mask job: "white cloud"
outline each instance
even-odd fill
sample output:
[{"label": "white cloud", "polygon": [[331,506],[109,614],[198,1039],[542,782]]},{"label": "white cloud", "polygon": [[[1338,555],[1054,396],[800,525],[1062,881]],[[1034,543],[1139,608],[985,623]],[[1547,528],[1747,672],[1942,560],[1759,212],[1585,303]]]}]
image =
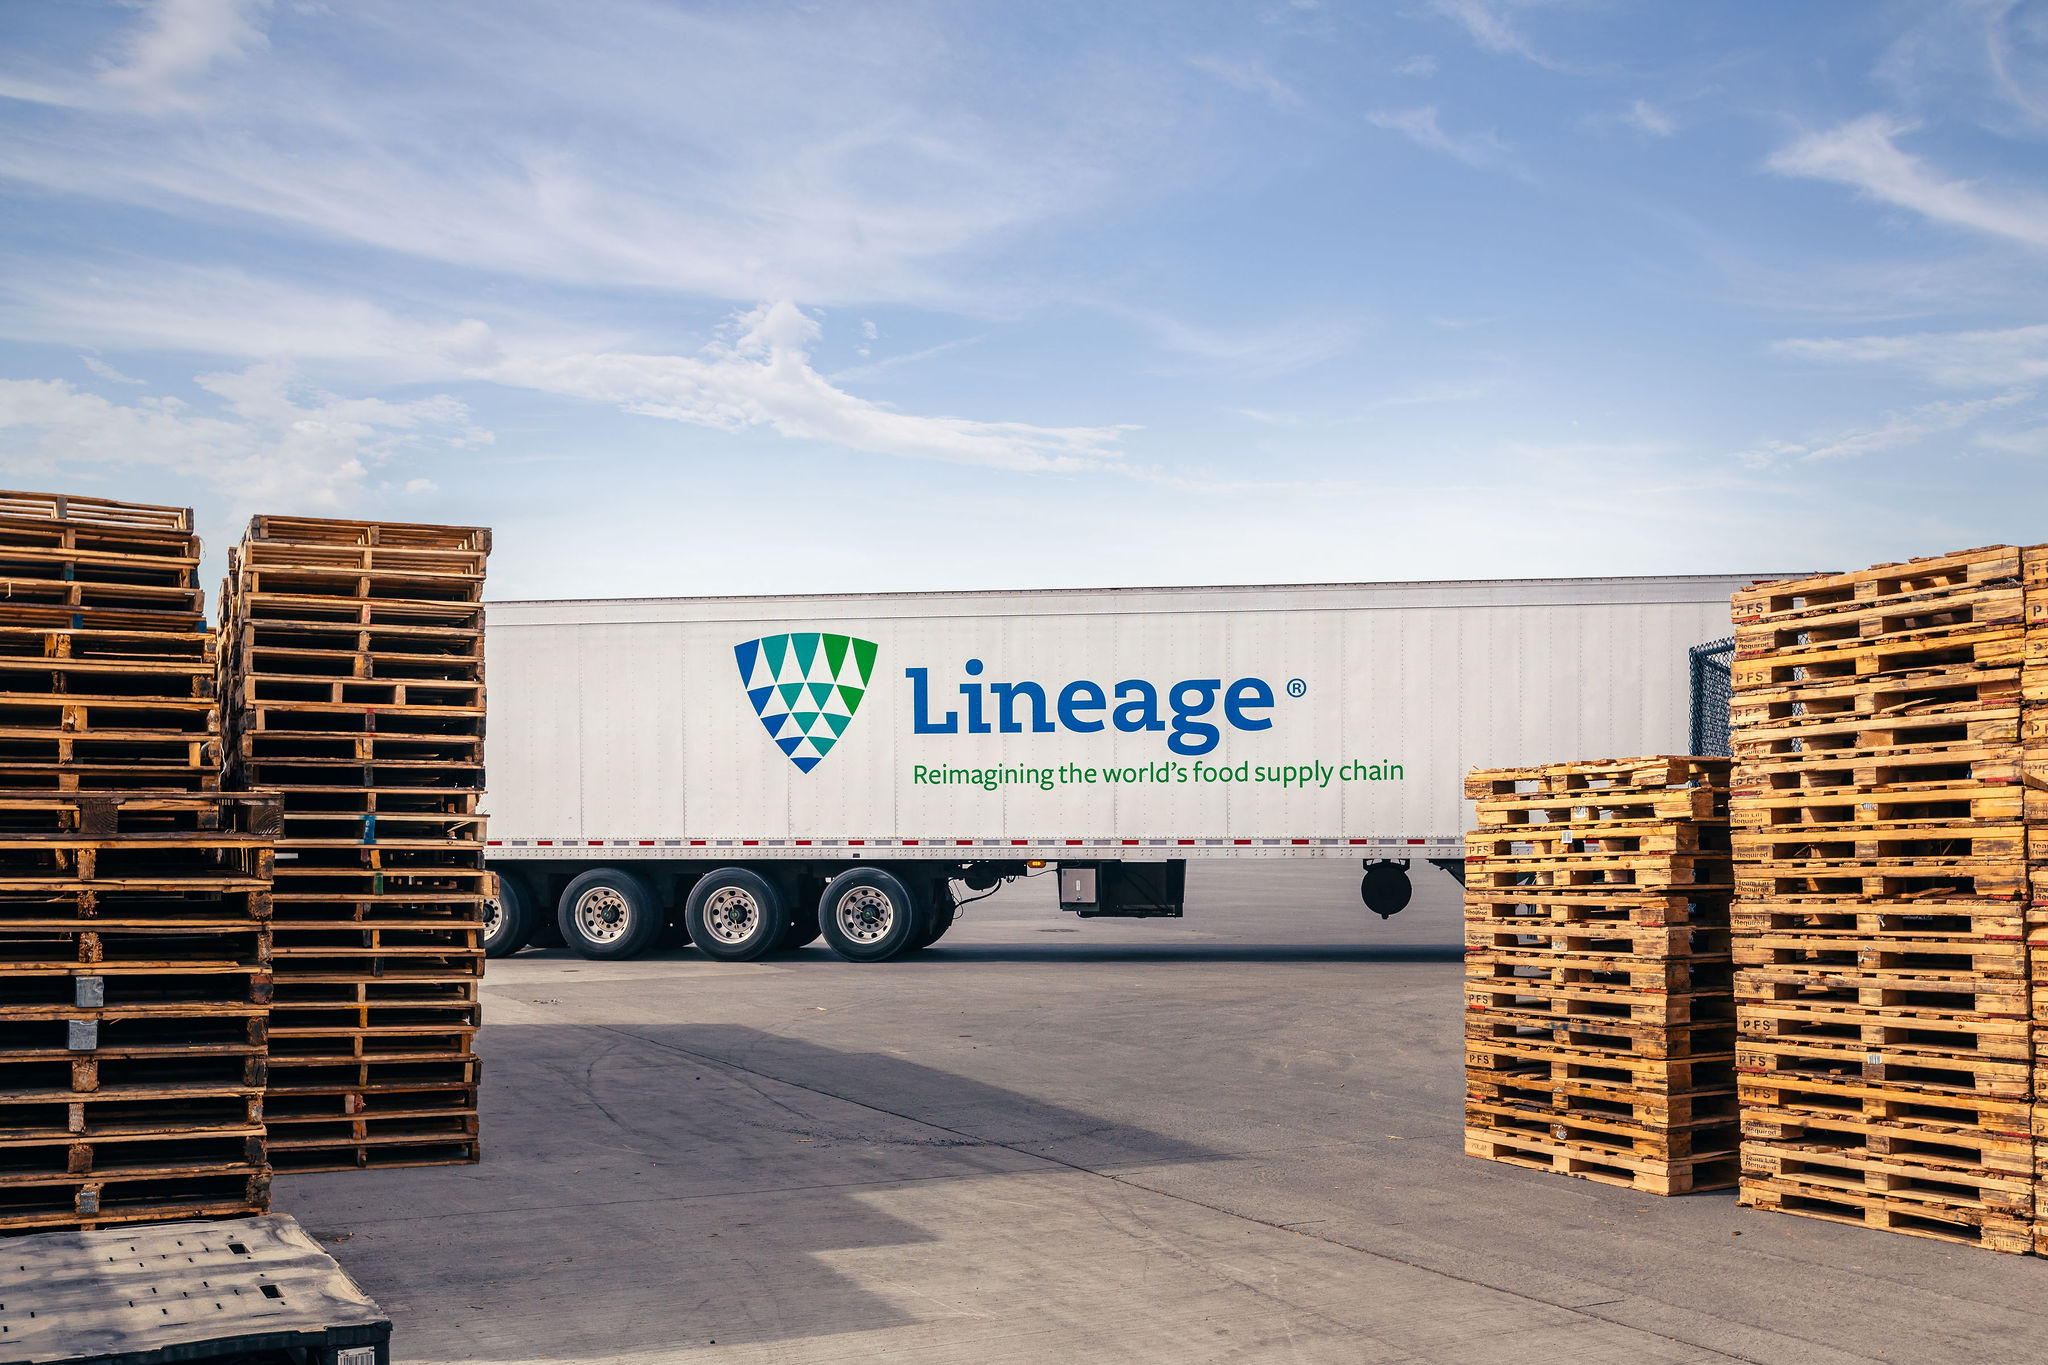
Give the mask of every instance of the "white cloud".
[{"label": "white cloud", "polygon": [[1902,335],[1788,339],[1774,344],[1773,352],[1796,359],[1839,365],[1876,365],[1904,371],[1945,386],[1969,388],[2002,387],[2048,381],[2048,323],[2015,328],[1951,333],[1919,333]]},{"label": "white cloud", "polygon": [[1442,128],[1436,105],[1411,109],[1375,111],[1367,114],[1368,121],[1376,126],[1401,133],[1425,148],[1447,154],[1475,168],[1487,168],[1502,163],[1510,150],[1492,130],[1467,134],[1453,134]]},{"label": "white cloud", "polygon": [[219,62],[240,58],[268,43],[253,17],[269,7],[269,0],[153,0],[145,20],[125,41],[125,61],[102,72],[100,81],[145,108],[188,107],[197,101],[187,87]]},{"label": "white cloud", "polygon": [[1438,71],[1438,61],[1432,56],[1424,54],[1409,58],[1395,68],[1397,74],[1421,78],[1433,77]]},{"label": "white cloud", "polygon": [[1807,462],[1862,457],[1914,446],[1933,436],[1959,431],[1990,415],[2008,410],[2033,398],[2030,390],[2019,389],[1984,399],[1934,402],[1883,413],[1876,422],[1842,430],[1805,441],[1767,440],[1735,457],[1751,467],[1767,467],[1792,461]]},{"label": "white cloud", "polygon": [[1622,121],[1651,136],[1658,137],[1669,137],[1675,130],[1676,125],[1670,117],[1643,100],[1637,98],[1621,116]]},{"label": "white cloud", "polygon": [[422,477],[408,480],[404,485],[403,490],[407,495],[421,495],[440,491],[437,483],[431,479]]},{"label": "white cloud", "polygon": [[[92,268],[73,262],[0,255],[0,336],[31,342],[256,359],[288,358],[308,362],[339,362],[382,378],[440,382],[466,374],[469,367],[490,362],[495,343],[491,327],[476,318],[445,317],[429,321],[401,317],[365,299],[307,288],[233,268],[162,265],[132,268]],[[618,342],[619,333],[564,329],[527,314],[506,315],[530,339],[563,349],[594,349]]]},{"label": "white cloud", "polygon": [[2005,432],[1982,433],[1977,438],[1977,443],[1986,448],[2008,453],[2037,458],[2048,458],[2048,425]]},{"label": "white cloud", "polygon": [[1214,55],[1202,55],[1188,58],[1190,66],[1216,77],[1240,92],[1261,96],[1278,109],[1297,108],[1301,102],[1298,93],[1255,60],[1236,60]]},{"label": "white cloud", "polygon": [[469,427],[466,407],[447,395],[401,403],[309,393],[282,366],[258,365],[240,371],[202,375],[198,384],[219,401],[219,412],[202,414],[176,398],[142,397],[126,405],[77,390],[61,380],[0,380],[0,466],[11,476],[76,475],[82,467],[161,467],[207,483],[244,506],[271,500],[318,509],[338,507],[362,484],[370,468],[392,461],[414,444],[471,445],[489,442],[489,433]]},{"label": "white cloud", "polygon": [[708,347],[697,357],[619,353],[546,356],[512,355],[488,369],[488,378],[526,388],[615,404],[626,411],[730,431],[764,426],[785,436],[827,442],[866,452],[1010,469],[1065,470],[1103,466],[1117,461],[1122,427],[1056,427],[903,414],[835,387],[811,366],[809,352],[819,335],[818,323],[789,302],[764,305],[735,319],[733,335]]},{"label": "white cloud", "polygon": [[[0,289],[0,334],[130,349],[149,347],[262,361],[279,356],[318,360],[372,382],[480,382],[611,403],[629,412],[726,430],[764,427],[788,436],[831,442],[864,452],[1017,469],[1066,469],[1114,462],[1124,427],[1063,428],[901,413],[843,390],[811,365],[819,325],[792,302],[771,303],[733,317],[723,336],[693,356],[637,350],[622,336],[563,331],[515,313],[502,330],[476,317],[457,321],[403,317],[368,301],[328,295],[233,271],[198,271],[82,279],[67,270],[43,270],[32,284],[14,280]],[[973,342],[968,337],[840,376],[855,378]]]},{"label": "white cloud", "polygon": [[1883,114],[1872,114],[1827,131],[1807,135],[1773,154],[1766,165],[1780,175],[1818,179],[1850,186],[1876,200],[1916,212],[1930,219],[2039,247],[2048,247],[2048,198],[2031,192],[1988,190],[1970,181],[1948,178],[1896,145],[1896,138],[1914,129]]},{"label": "white cloud", "polygon": [[1459,25],[1481,49],[1492,53],[1518,56],[1545,66],[1553,64],[1533,48],[1510,17],[1513,11],[1542,4],[1548,0],[1429,0],[1429,9]]},{"label": "white cloud", "polygon": [[78,358],[89,372],[107,381],[127,385],[142,385],[148,381],[126,375],[111,365],[92,355],[82,355]]},{"label": "white cloud", "polygon": [[[458,267],[555,282],[669,289],[743,304],[764,298],[981,305],[1013,288],[964,267],[963,253],[1121,191],[1175,145],[1190,87],[1079,54],[1021,84],[998,72],[973,80],[944,27],[864,12],[713,15],[625,0],[585,0],[572,23],[547,4],[448,7],[365,0],[319,12],[279,11],[274,53],[236,62],[261,45],[255,6],[219,0],[168,0],[148,12],[104,74],[46,65],[31,52],[0,52],[0,92],[54,107],[0,139],[0,177],[91,200],[138,205],[212,223],[258,223],[306,239],[368,246]],[[370,74],[400,68],[437,77],[393,82]]]}]

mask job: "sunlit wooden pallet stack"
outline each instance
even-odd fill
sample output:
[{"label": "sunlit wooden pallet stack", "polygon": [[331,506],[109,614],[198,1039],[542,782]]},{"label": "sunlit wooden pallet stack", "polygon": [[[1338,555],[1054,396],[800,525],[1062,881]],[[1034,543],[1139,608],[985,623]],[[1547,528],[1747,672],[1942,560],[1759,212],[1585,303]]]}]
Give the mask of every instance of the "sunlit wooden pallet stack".
[{"label": "sunlit wooden pallet stack", "polygon": [[273,1162],[281,1171],[468,1162],[478,1159],[476,1033],[482,968],[483,833],[480,815],[484,706],[482,593],[489,532],[465,528],[258,516],[231,555],[223,599],[222,692],[229,709],[230,785],[283,794],[274,924],[276,973],[267,1110]]},{"label": "sunlit wooden pallet stack", "polygon": [[0,491],[0,790],[219,790],[221,769],[220,718],[215,696],[214,635],[206,627],[203,592],[197,585],[200,544],[188,509],[134,505],[49,494]]},{"label": "sunlit wooden pallet stack", "polygon": [[2022,669],[2022,770],[2029,859],[2029,888],[2026,917],[2030,968],[2034,1099],[2032,1128],[2035,1146],[2035,1206],[2034,1241],[2036,1254],[2048,1255],[2048,544],[2023,549],[2022,566],[2026,618],[2025,653]]},{"label": "sunlit wooden pallet stack", "polygon": [[1735,594],[1734,812],[1738,891],[1734,915],[1743,1141],[1742,1201],[1754,1206],[2011,1251],[2029,1249],[2033,1204],[2028,966],[2023,923],[2027,877],[2020,738],[2024,633],[2020,551],[1994,547],[1849,573],[1767,584]]},{"label": "sunlit wooden pallet stack", "polygon": [[58,495],[0,492],[0,1067],[0,1231],[25,1231],[176,1217],[247,1214],[267,1208],[269,1173],[264,1150],[265,1017],[270,985],[268,914],[272,804],[222,796],[213,646],[197,582],[200,548],[189,511]]},{"label": "sunlit wooden pallet stack", "polygon": [[1471,1155],[1669,1195],[1731,1186],[1737,1175],[1728,917],[1730,892],[1726,758],[1650,757],[1471,772],[1465,795],[1476,803],[1479,828],[1468,835],[1466,865],[1467,1151]]}]

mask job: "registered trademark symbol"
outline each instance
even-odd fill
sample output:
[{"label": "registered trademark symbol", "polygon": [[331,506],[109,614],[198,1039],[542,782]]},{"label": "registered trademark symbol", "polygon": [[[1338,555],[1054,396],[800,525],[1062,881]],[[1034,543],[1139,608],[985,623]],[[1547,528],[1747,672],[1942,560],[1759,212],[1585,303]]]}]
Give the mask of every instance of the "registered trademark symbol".
[{"label": "registered trademark symbol", "polygon": [[1290,697],[1299,698],[1305,695],[1307,688],[1306,682],[1302,679],[1297,677],[1290,680],[1287,684],[1286,689]]}]

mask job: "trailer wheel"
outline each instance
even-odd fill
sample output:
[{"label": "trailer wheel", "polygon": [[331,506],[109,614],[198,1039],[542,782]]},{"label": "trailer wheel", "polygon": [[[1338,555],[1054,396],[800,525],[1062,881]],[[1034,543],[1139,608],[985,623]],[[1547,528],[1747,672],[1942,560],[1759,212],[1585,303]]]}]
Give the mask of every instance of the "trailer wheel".
[{"label": "trailer wheel", "polygon": [[910,946],[911,951],[921,950],[936,943],[949,929],[957,913],[948,882],[936,881],[930,884],[921,904],[921,928]]},{"label": "trailer wheel", "polygon": [[664,921],[657,895],[637,875],[619,868],[604,867],[588,870],[568,882],[559,901],[557,919],[565,943],[581,957],[603,960],[630,958],[645,950],[660,934]]},{"label": "trailer wheel", "polygon": [[698,879],[687,897],[685,919],[691,941],[709,957],[723,961],[754,961],[774,949],[789,918],[781,895],[766,879],[744,868],[721,868]]},{"label": "trailer wheel", "polygon": [[791,913],[774,947],[777,952],[796,950],[810,944],[820,936],[821,930],[814,903],[798,905]]},{"label": "trailer wheel", "polygon": [[487,959],[508,957],[526,946],[535,929],[535,910],[530,891],[515,873],[500,870],[496,875],[498,894],[484,902],[484,929],[483,944]]},{"label": "trailer wheel", "polygon": [[862,867],[841,872],[828,883],[818,905],[821,934],[832,951],[848,961],[876,963],[898,955],[917,939],[923,919],[912,895],[898,878],[882,868]]}]

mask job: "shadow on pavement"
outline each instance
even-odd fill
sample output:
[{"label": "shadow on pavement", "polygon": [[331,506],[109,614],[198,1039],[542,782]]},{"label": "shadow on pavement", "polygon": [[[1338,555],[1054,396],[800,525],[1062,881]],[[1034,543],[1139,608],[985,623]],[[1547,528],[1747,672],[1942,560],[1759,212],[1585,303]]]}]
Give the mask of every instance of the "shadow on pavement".
[{"label": "shadow on pavement", "polygon": [[279,1177],[275,1208],[297,1216],[398,1323],[393,1345],[399,1358],[570,1358],[873,1330],[912,1321],[897,1303],[915,1300],[914,1286],[882,1298],[833,1268],[833,1254],[917,1244],[936,1235],[888,1213],[892,1190],[1058,1171],[1043,1158],[1137,1166],[1225,1159],[1201,1147],[878,1052],[833,1048],[734,1025],[493,1027],[483,1035],[482,1165]]}]

